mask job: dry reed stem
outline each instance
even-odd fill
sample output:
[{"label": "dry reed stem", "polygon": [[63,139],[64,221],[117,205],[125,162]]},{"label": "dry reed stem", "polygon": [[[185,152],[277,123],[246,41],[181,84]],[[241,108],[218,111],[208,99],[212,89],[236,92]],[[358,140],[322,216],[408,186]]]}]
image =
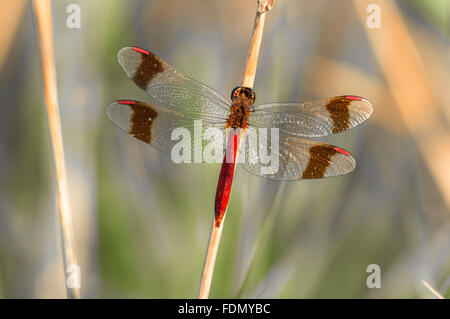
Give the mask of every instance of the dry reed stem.
[{"label": "dry reed stem", "polygon": [[18,0],[14,1],[2,1],[2,10],[0,10],[0,21],[2,21],[2,32],[0,32],[0,69],[1,69],[6,59],[11,48],[13,43],[14,37],[19,28],[21,19],[23,14],[26,2],[23,0]]},{"label": "dry reed stem", "polygon": [[57,86],[53,50],[51,10],[50,0],[34,0],[33,2],[36,16],[37,30],[39,40],[43,75],[47,114],[49,129],[56,169],[57,185],[58,192],[57,197],[61,230],[64,265],[64,272],[66,276],[65,284],[68,298],[80,298],[80,293],[79,288],[70,288],[69,280],[79,280],[79,278],[69,277],[70,273],[66,271],[70,265],[77,265],[76,256],[74,246],[74,240],[70,207],[62,137],[60,117],[57,94]]},{"label": "dry reed stem", "polygon": [[444,297],[437,291],[433,288],[431,286],[427,281],[423,280],[421,280],[421,282],[435,297],[439,299],[444,299]]},{"label": "dry reed stem", "polygon": [[422,61],[412,38],[394,2],[385,0],[377,2],[381,9],[381,29],[370,29],[366,27],[366,20],[368,16],[366,9],[373,1],[369,0],[353,0],[354,6],[382,69],[401,116],[406,125],[416,140],[423,157],[431,172],[446,203],[447,207],[450,207],[450,157],[450,135],[441,118],[437,103],[426,79],[426,75]]},{"label": "dry reed stem", "polygon": [[212,227],[207,250],[207,254],[205,260],[202,273],[202,277],[200,285],[199,299],[207,299],[209,295],[215,264],[218,249],[222,232],[225,219],[225,215],[219,227],[215,227],[215,220],[213,220]]},{"label": "dry reed stem", "polygon": [[246,68],[244,73],[242,82],[242,86],[245,87],[253,88],[256,71],[261,41],[263,33],[264,26],[266,14],[273,6],[275,0],[259,0],[257,9],[255,19],[252,35],[250,46],[247,58]]},{"label": "dry reed stem", "polygon": [[[245,87],[253,88],[259,53],[266,13],[274,6],[274,0],[257,0],[258,4],[256,14],[249,51],[247,58],[247,62],[242,82],[242,86]],[[204,263],[200,285],[199,295],[199,299],[207,299],[209,295],[215,264],[217,254],[226,214],[226,212],[219,227],[215,227],[215,220],[213,222],[206,255]],[[238,150],[235,156],[238,158]]]}]

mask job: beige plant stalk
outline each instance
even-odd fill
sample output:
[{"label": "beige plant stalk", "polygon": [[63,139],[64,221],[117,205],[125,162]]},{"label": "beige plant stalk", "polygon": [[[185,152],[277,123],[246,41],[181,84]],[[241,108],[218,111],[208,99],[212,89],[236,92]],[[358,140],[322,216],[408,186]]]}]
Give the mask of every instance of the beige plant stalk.
[{"label": "beige plant stalk", "polygon": [[[242,86],[245,87],[253,88],[260,47],[266,14],[274,6],[274,0],[257,0],[257,10],[247,60],[247,62],[242,82]],[[225,215],[218,228],[213,220],[213,222],[206,255],[204,263],[200,285],[199,295],[199,299],[204,299],[208,298],[212,281],[216,258],[226,214]]]},{"label": "beige plant stalk", "polygon": [[39,41],[45,93],[45,100],[49,129],[56,169],[57,185],[58,191],[57,196],[59,211],[59,218],[61,229],[62,243],[66,290],[68,298],[80,298],[78,271],[70,275],[69,269],[78,269],[76,255],[74,245],[74,240],[70,207],[66,172],[62,136],[57,91],[57,86],[53,50],[53,38],[52,29],[51,6],[49,0],[33,0]]},{"label": "beige plant stalk", "polygon": [[437,291],[426,281],[422,279],[421,282],[435,297],[435,298],[440,299],[446,299]]}]

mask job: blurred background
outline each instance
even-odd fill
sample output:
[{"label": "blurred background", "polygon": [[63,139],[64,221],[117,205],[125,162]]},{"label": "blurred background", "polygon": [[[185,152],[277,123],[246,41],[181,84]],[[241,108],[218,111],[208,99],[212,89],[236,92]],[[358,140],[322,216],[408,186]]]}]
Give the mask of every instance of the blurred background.
[{"label": "blurred background", "polygon": [[[445,0],[300,0],[278,0],[267,17],[255,85],[257,103],[301,101],[347,94],[363,95],[374,104],[374,115],[365,124],[346,133],[323,139],[351,151],[358,163],[355,172],[336,178],[296,182],[276,182],[253,176],[238,167],[221,243],[210,297],[321,298],[435,298],[420,280],[425,280],[441,294],[450,298],[450,117],[448,27],[447,21],[449,2]],[[198,0],[112,1],[52,1],[56,70],[77,253],[82,275],[81,293],[84,298],[194,298],[197,294],[213,213],[213,205],[220,165],[173,164],[170,158],[122,132],[108,120],[104,110],[113,100],[124,98],[153,101],[130,81],[117,62],[117,51],[124,46],[137,46],[150,50],[187,75],[210,86],[227,96],[242,79],[256,6],[256,0],[202,1]],[[0,43],[0,298],[65,298],[65,292],[56,198],[55,172],[45,112],[42,74],[33,9],[30,1],[2,0]],[[73,3],[81,6],[81,29],[67,28],[67,6]],[[381,288],[369,289],[366,284],[370,263],[381,267]],[[381,28],[369,28],[367,7],[374,2],[381,8]]]}]

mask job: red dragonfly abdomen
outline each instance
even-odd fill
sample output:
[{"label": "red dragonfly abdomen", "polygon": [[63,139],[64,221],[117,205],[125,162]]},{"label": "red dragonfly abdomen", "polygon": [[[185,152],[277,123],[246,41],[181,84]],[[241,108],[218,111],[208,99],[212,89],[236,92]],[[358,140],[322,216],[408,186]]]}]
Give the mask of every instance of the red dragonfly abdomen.
[{"label": "red dragonfly abdomen", "polygon": [[[227,209],[233,180],[235,174],[237,153],[239,145],[240,139],[240,135],[235,133],[231,132],[229,136],[227,147],[232,147],[233,153],[227,150],[227,154],[225,154],[219,177],[215,200],[215,226],[218,227],[220,226]],[[227,160],[227,155],[232,155],[232,160]]]}]

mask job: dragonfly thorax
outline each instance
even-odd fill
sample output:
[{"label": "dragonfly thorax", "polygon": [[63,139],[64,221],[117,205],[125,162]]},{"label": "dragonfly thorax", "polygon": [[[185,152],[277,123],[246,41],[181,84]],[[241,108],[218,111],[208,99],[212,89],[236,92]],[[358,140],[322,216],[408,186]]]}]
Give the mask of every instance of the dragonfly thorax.
[{"label": "dragonfly thorax", "polygon": [[255,101],[255,91],[251,88],[239,86],[233,89],[231,96],[232,104],[229,117],[227,121],[227,127],[238,128],[247,128],[248,124],[248,120],[252,106]]}]

